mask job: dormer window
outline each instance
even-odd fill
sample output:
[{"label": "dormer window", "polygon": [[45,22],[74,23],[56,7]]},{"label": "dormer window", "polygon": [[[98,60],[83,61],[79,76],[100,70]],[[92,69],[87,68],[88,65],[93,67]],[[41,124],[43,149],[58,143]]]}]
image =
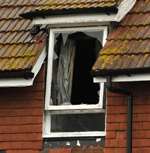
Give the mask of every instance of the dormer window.
[{"label": "dormer window", "polygon": [[91,73],[91,69],[100,51],[106,40],[107,34],[107,27],[90,27],[54,29],[50,30],[49,48],[48,57],[48,64],[46,90],[45,122],[44,133],[44,137],[70,137],[74,136],[78,137],[91,136],[105,136],[105,112],[104,89],[104,84],[94,83],[93,78]]}]

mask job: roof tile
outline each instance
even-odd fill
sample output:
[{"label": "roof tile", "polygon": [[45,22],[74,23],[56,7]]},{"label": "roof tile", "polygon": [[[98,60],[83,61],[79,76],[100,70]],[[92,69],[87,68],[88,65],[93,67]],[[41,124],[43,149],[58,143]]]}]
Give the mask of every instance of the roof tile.
[{"label": "roof tile", "polygon": [[[12,0],[14,1],[8,0],[1,0],[0,3],[0,15],[1,13],[0,20],[0,71],[22,70],[32,68],[35,63],[39,55],[43,48],[44,43],[44,39],[43,38],[43,42],[39,42],[37,39],[38,37],[33,38],[30,33],[30,29],[32,28],[32,25],[30,20],[26,20],[20,17],[19,15],[25,11],[29,11],[33,9],[38,6],[39,6],[38,2],[40,1],[36,0]],[[39,34],[44,38],[45,34]]]},{"label": "roof tile", "polygon": [[108,74],[107,72],[114,70],[118,71],[123,70],[133,70],[137,69],[150,68],[150,1],[148,0],[138,0],[133,8],[128,14],[121,22],[119,26],[111,33],[109,34],[106,45],[104,47],[101,51],[99,56],[94,66],[93,67],[93,72],[98,71],[100,76],[104,71]]},{"label": "roof tile", "polygon": [[[36,7],[33,8],[35,9],[29,10],[28,10],[24,13],[28,13],[30,14],[32,12],[37,13],[38,11],[38,15],[40,11],[40,13],[44,13],[44,11],[54,11],[58,10],[56,11],[68,10],[73,9],[71,10],[80,9],[97,8],[104,8],[117,7],[120,3],[123,0],[40,0],[36,3]],[[32,6],[34,5],[35,7],[35,1],[30,1],[29,3],[25,3],[29,5],[27,6]],[[19,3],[18,5],[23,5]]]}]

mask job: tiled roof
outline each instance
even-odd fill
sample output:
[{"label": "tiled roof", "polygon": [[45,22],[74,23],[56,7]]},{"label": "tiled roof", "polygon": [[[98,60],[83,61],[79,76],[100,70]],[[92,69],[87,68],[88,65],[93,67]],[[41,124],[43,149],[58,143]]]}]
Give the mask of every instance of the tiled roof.
[{"label": "tiled roof", "polygon": [[118,1],[119,0],[41,0],[40,3],[41,4],[43,4],[38,8],[41,9],[45,9],[43,10],[52,9],[54,10],[59,9],[65,9],[76,8],[74,9],[79,8],[88,8],[95,7],[93,8],[100,7],[108,7],[112,6],[117,5]]},{"label": "tiled roof", "polygon": [[16,71],[20,70],[31,69],[34,65],[43,48],[43,36],[44,36],[42,32],[37,35],[36,37],[32,37],[30,33],[30,29],[32,28],[31,21],[20,17],[20,14],[25,14],[23,13],[28,12],[36,10],[57,10],[70,9],[85,8],[110,7],[115,5],[115,6],[119,4],[121,0],[0,0],[0,72],[7,71]]},{"label": "tiled roof", "polygon": [[41,31],[37,36],[33,37],[31,36],[30,31],[33,25],[31,25],[31,21],[26,19],[21,18],[19,15],[24,12],[28,10],[28,11],[34,8],[36,4],[31,4],[34,2],[31,0],[1,0],[0,3],[0,71],[15,71],[22,70],[31,69],[35,63],[38,57],[42,50],[43,46],[43,40],[45,40],[41,38],[45,37]]},{"label": "tiled roof", "polygon": [[120,73],[124,73],[128,71],[128,72],[133,73],[150,72],[150,19],[150,1],[148,0],[138,0],[135,5],[134,7],[123,20],[117,28],[111,33],[109,35],[107,40],[108,40],[104,48],[102,49],[98,59],[95,64],[93,68],[93,72],[96,74],[101,75],[105,75],[110,74],[112,75],[120,71]]},{"label": "tiled roof", "polygon": [[[23,16],[28,18],[34,16],[34,17],[37,16],[48,14],[48,15],[59,14],[63,14],[65,11],[69,11],[72,10],[72,12],[69,12],[69,14],[73,12],[73,11],[77,11],[74,13],[78,13],[80,12],[79,10],[89,9],[93,8],[94,9],[102,9],[103,11],[108,8],[110,9],[111,7],[111,11],[115,11],[117,9],[113,9],[113,8],[118,6],[122,0],[38,0],[37,4],[37,8],[36,6],[35,10],[30,11],[30,10],[25,13],[27,14]],[[92,11],[94,11],[93,9]],[[62,12],[63,10],[64,12]]]}]

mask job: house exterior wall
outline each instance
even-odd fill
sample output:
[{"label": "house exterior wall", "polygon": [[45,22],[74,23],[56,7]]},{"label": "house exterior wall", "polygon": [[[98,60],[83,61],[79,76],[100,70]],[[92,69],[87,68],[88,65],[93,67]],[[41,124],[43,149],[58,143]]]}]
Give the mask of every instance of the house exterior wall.
[{"label": "house exterior wall", "polygon": [[35,81],[33,86],[31,87],[19,88],[0,88],[0,150],[6,150],[6,153],[39,153],[39,152],[42,148],[42,121],[43,117],[44,99],[44,68],[42,68]]},{"label": "house exterior wall", "polygon": [[0,153],[4,150],[7,153],[83,153],[81,152],[88,153],[102,153],[103,151],[100,145],[93,145],[86,147],[87,146],[77,147],[79,146],[73,147],[59,147],[57,148],[45,147],[44,143],[44,139],[42,138],[43,118],[44,104],[45,74],[45,70],[44,65],[41,70],[37,76],[34,82],[34,85],[30,87],[16,88],[0,88]]},{"label": "house exterior wall", "polygon": [[[96,153],[103,153],[102,149],[99,145],[95,145],[70,148],[66,147],[56,148],[43,148],[42,130],[42,126],[44,105],[44,93],[45,75],[44,68],[42,68],[35,81],[33,87],[19,88],[1,88],[0,91],[0,150],[6,150],[6,153],[59,153]],[[149,92],[150,88],[150,82],[141,83],[130,83],[130,87],[127,83],[123,87],[132,91],[134,96],[133,135],[133,153],[150,153],[150,96]],[[111,93],[107,93],[107,123],[104,153],[126,153],[126,143],[127,139],[126,135],[127,127],[127,106],[126,97],[122,95],[118,94]]]},{"label": "house exterior wall", "polygon": [[[150,92],[149,94],[150,88],[150,82],[140,82],[138,83],[130,83],[130,86],[126,84],[124,87],[132,91],[134,96],[133,99],[133,104],[134,102],[133,109],[133,142],[132,140],[133,146],[133,153],[149,153],[150,151]],[[127,130],[127,104],[126,97],[122,95],[118,94],[108,93],[107,104],[107,130],[105,142],[105,148],[104,153],[126,153],[126,148],[127,138],[126,134]]]}]

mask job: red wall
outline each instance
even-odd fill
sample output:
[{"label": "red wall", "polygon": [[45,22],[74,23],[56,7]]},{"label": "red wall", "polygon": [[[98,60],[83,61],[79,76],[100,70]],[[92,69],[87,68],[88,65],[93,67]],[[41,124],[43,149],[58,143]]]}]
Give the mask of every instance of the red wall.
[{"label": "red wall", "polygon": [[42,69],[36,80],[35,81],[34,86],[30,87],[20,88],[0,88],[0,149],[3,149],[7,151],[7,153],[38,153],[42,148],[42,119],[43,115],[44,95],[44,74]]},{"label": "red wall", "polygon": [[[44,105],[44,83],[45,75],[43,68],[40,73],[37,77],[32,87],[20,88],[1,88],[0,91],[0,149],[3,149],[7,151],[7,153],[39,153],[43,149],[42,130],[42,125]],[[133,129],[133,153],[150,153],[150,83],[145,83],[130,83],[130,88],[127,84],[125,87],[133,91],[134,97],[134,106]],[[126,97],[121,95],[117,94],[108,93],[107,106],[107,131],[105,143],[105,148],[104,153],[126,153],[126,147],[127,115],[127,106]],[[46,153],[84,153],[99,153],[103,152],[99,146],[89,146],[89,148],[81,147],[70,148],[65,148],[49,149]]]},{"label": "red wall", "polygon": [[[133,153],[150,153],[150,83],[146,82],[143,82],[139,83],[131,83],[130,86],[124,86],[129,89],[133,92],[134,96],[134,100],[133,113],[134,113],[133,118]],[[126,143],[127,139],[126,135],[127,127],[127,104],[126,99],[124,96],[117,94],[108,93],[107,114],[107,132],[105,144],[105,153],[126,153]]]}]

